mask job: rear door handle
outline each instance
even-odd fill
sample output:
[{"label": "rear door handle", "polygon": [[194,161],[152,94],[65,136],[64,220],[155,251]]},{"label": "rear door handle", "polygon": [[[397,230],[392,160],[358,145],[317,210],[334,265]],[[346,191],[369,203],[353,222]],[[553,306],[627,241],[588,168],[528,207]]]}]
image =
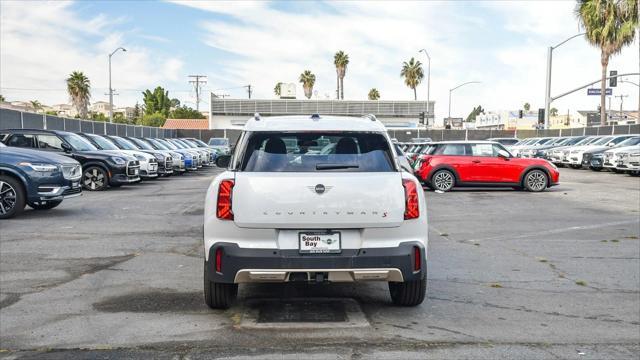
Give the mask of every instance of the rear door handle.
[{"label": "rear door handle", "polygon": [[472,160],[473,163],[481,163],[481,160]]}]

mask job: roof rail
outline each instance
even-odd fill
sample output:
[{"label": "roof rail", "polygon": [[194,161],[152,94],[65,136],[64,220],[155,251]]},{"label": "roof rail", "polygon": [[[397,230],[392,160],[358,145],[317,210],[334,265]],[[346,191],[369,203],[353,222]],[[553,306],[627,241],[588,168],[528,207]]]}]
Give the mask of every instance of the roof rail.
[{"label": "roof rail", "polygon": [[362,117],[370,119],[372,121],[377,121],[377,119],[375,115],[373,114],[367,114]]},{"label": "roof rail", "polygon": [[313,120],[317,120],[316,121],[320,119],[320,114],[316,113],[314,113],[311,115],[311,119]]}]

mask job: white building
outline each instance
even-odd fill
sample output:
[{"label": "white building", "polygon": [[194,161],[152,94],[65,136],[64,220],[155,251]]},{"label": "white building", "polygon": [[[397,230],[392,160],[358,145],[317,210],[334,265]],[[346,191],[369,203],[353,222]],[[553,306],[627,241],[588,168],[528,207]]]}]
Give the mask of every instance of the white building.
[{"label": "white building", "polygon": [[308,115],[316,113],[322,115],[360,116],[372,114],[389,128],[418,128],[419,118],[422,112],[430,114],[433,120],[434,101],[430,101],[428,111],[426,101],[383,101],[379,100],[371,101],[367,100],[361,101],[340,100],[296,99],[273,99],[269,100],[255,99],[223,99],[211,93],[211,102],[209,120],[209,129],[238,129],[244,126],[247,120],[256,113],[266,116],[291,115]]},{"label": "white building", "polygon": [[90,105],[88,111],[96,113],[100,113],[106,116],[110,115],[109,114],[110,105],[108,102],[102,101],[99,101],[95,102]]}]

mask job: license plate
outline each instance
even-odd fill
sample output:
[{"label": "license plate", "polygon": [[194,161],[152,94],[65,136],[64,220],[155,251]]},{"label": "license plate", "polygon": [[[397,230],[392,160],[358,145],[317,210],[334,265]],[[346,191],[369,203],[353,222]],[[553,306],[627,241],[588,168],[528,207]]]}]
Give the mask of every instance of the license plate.
[{"label": "license plate", "polygon": [[341,236],[340,232],[299,232],[299,253],[316,254],[341,253]]},{"label": "license plate", "polygon": [[134,169],[134,175],[138,175],[139,173],[139,169]]},{"label": "license plate", "polygon": [[75,188],[73,189],[80,187],[80,183],[78,182],[72,182],[72,188]]}]

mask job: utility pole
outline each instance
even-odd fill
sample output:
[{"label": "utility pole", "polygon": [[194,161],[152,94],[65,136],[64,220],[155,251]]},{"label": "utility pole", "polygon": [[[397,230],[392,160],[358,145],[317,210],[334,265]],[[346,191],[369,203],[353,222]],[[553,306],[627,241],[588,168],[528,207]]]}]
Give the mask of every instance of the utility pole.
[{"label": "utility pole", "polygon": [[251,99],[252,90],[251,89],[252,86],[250,84],[245,86],[247,88],[248,94],[248,98]]},{"label": "utility pole", "polygon": [[188,76],[190,79],[188,83],[193,84],[196,94],[196,109],[199,113],[199,108],[201,89],[201,85],[203,85],[207,83],[207,76],[205,75],[190,75]]},{"label": "utility pole", "polygon": [[619,119],[620,121],[623,117],[623,102],[624,98],[628,97],[628,95],[617,95],[614,97],[619,98],[620,98],[620,106]]}]

